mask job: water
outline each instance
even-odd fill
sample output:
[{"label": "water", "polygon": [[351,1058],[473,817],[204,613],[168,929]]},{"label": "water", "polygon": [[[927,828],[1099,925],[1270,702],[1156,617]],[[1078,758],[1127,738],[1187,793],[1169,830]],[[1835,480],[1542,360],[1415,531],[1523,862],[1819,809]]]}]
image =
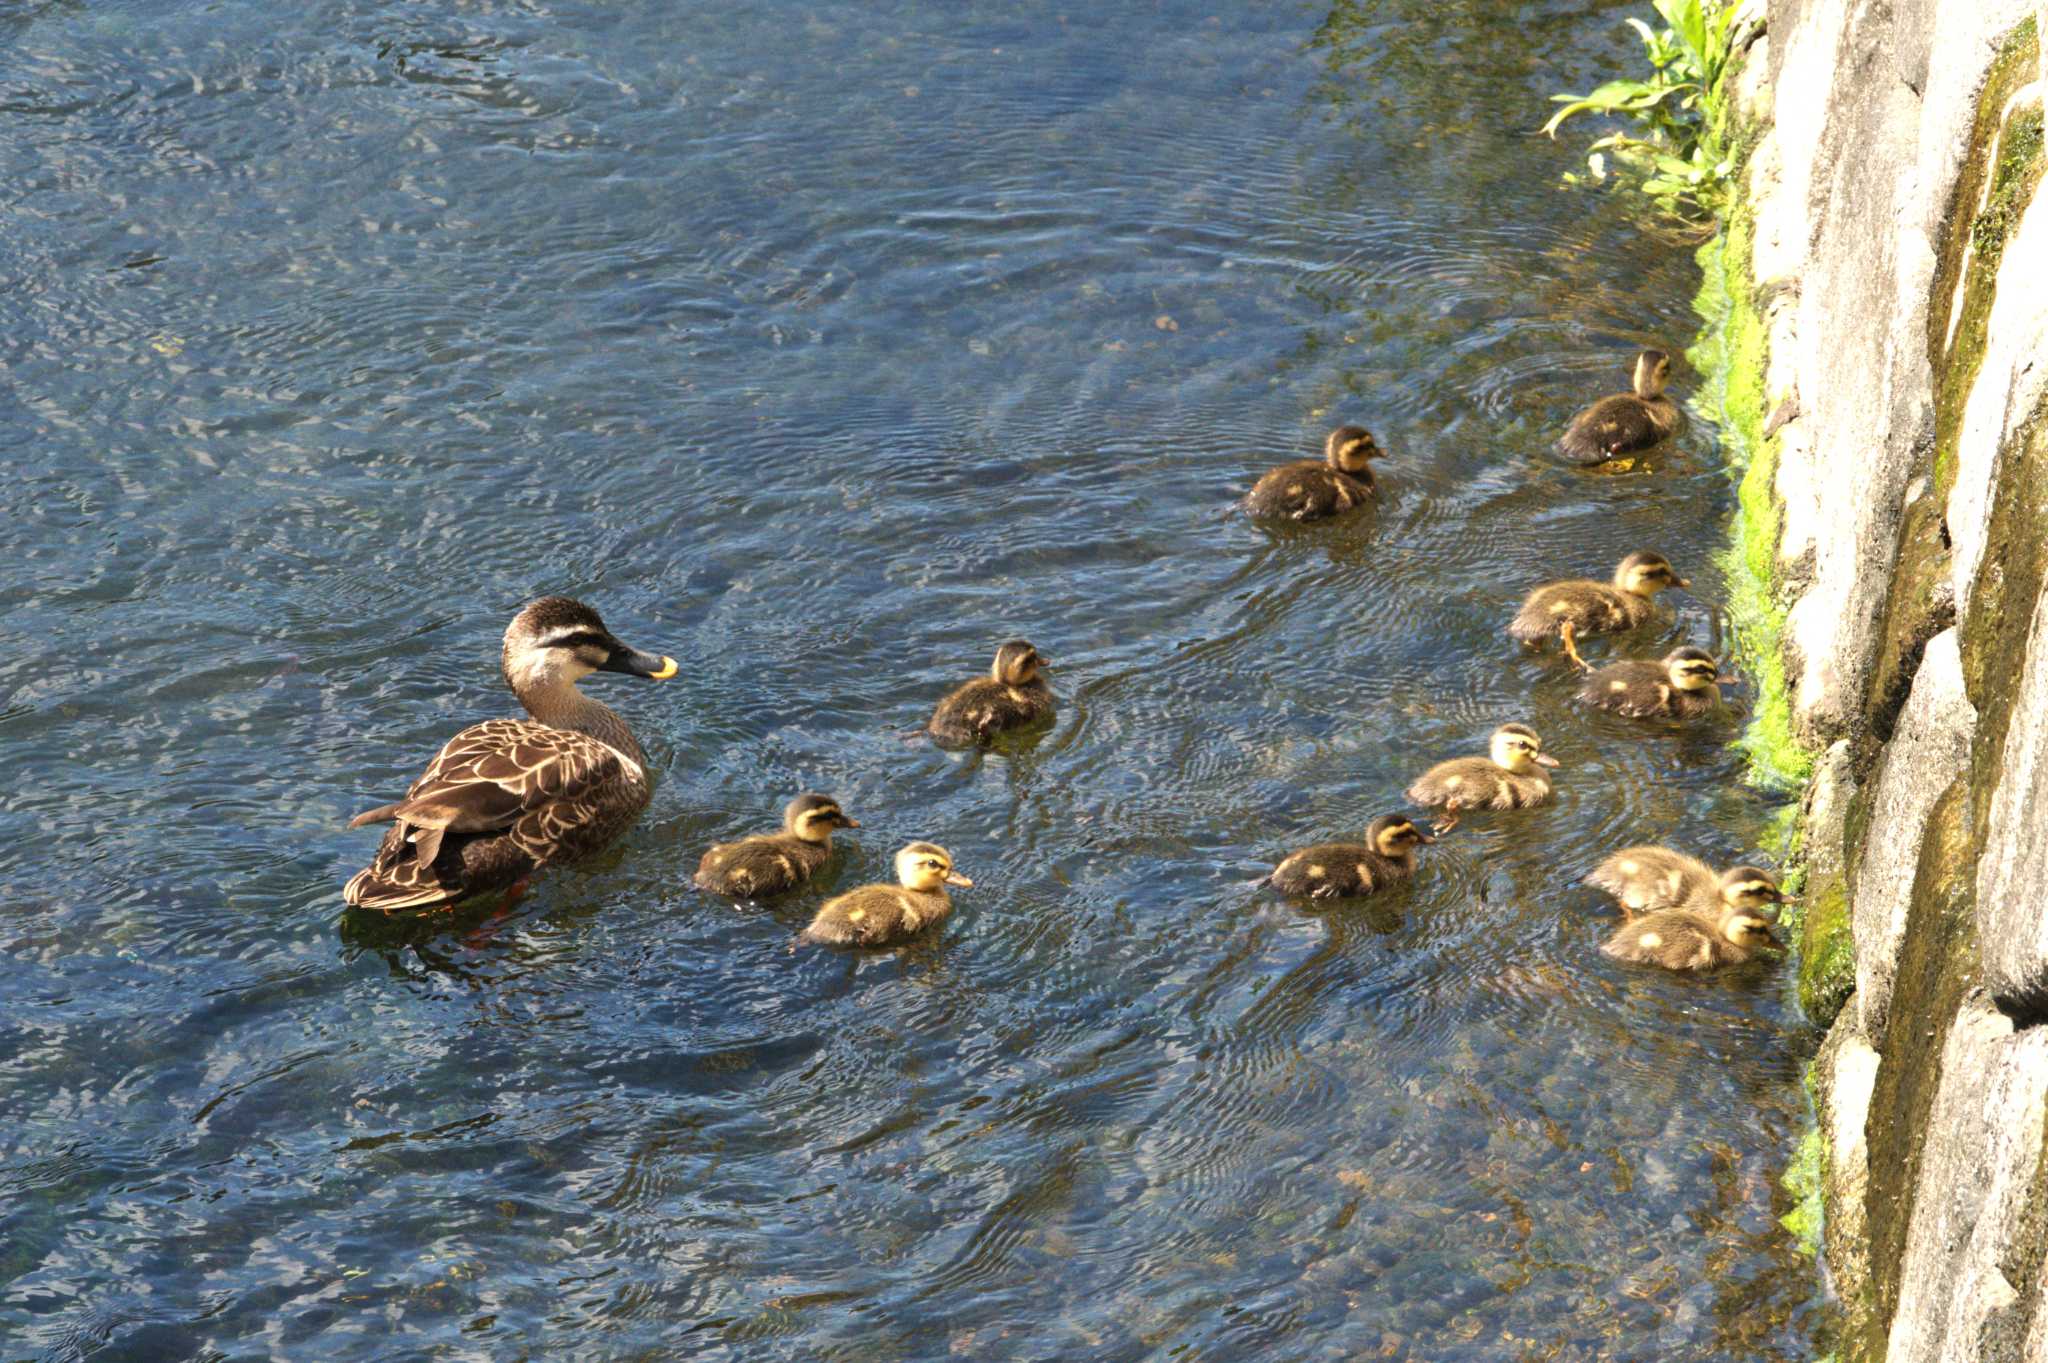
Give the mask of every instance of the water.
[{"label": "water", "polygon": [[[17,5],[0,14],[0,351],[6,479],[0,898],[0,1355],[11,1360],[245,1358],[1783,1359],[1806,1352],[1814,1274],[1776,1222],[1807,1050],[1781,966],[1696,982],[1624,970],[1597,954],[1611,911],[1577,878],[1621,842],[1668,838],[1722,860],[1751,850],[1770,807],[1739,784],[1725,724],[1685,736],[1577,714],[1557,659],[1520,656],[1501,631],[1527,585],[1658,546],[1696,580],[1666,635],[1718,643],[1713,567],[1732,497],[1707,426],[1629,476],[1586,475],[1543,454],[1572,408],[1622,379],[1632,346],[1687,339],[1696,269],[1621,201],[1558,192],[1571,151],[1531,137],[1550,90],[1585,87],[1631,54],[1621,4],[1406,0],[1314,6],[709,6],[336,0],[298,9],[216,4]],[[662,782],[650,812],[605,866],[550,877],[513,917],[404,924],[343,917],[337,890],[375,841],[346,817],[394,795],[449,732],[504,709],[496,640],[520,601],[546,590],[588,597],[628,641],[682,660],[676,683],[591,682],[643,735]],[[803,787],[834,792],[862,822],[830,879],[876,879],[902,840],[936,838],[975,880],[942,938],[867,957],[787,949],[815,901],[737,908],[686,888],[706,843],[763,827]],[[1531,721],[1566,765],[1553,809],[1468,819],[1404,893],[1314,913],[1246,885],[1290,845],[1358,831],[1429,760],[1474,750],[1507,718]],[[1016,634],[1054,660],[1062,717],[1045,737],[986,756],[949,756],[896,736]],[[1385,505],[1339,526],[1265,531],[1228,512],[1259,470],[1361,420],[1389,447]]]}]

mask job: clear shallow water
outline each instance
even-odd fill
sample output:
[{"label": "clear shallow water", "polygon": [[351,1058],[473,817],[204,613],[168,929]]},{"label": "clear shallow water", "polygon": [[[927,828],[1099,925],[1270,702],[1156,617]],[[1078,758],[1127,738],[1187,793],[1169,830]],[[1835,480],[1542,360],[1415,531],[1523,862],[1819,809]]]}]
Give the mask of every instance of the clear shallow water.
[{"label": "clear shallow water", "polygon": [[[1749,850],[1768,816],[1713,729],[1677,736],[1576,714],[1564,668],[1514,652],[1501,629],[1531,581],[1662,547],[1697,584],[1635,650],[1719,640],[1710,554],[1731,506],[1710,430],[1697,426],[1646,475],[1593,477],[1543,457],[1573,406],[1619,381],[1632,346],[1688,338],[1695,268],[1611,203],[1555,190],[1568,151],[1529,137],[1551,89],[1581,88],[1626,52],[1621,5],[1125,6],[1108,13],[909,4],[690,11],[601,4],[271,5],[19,6],[0,14],[0,438],[13,514],[0,523],[0,734],[10,775],[0,808],[0,1355],[8,1359],[414,1358],[1769,1359],[1804,1355],[1813,1275],[1780,1228],[1773,1178],[1801,1122],[1802,1031],[1780,969],[1688,982],[1621,969],[1596,952],[1612,921],[1578,876],[1616,844],[1667,837],[1720,859]],[[683,661],[675,684],[591,683],[634,720],[663,776],[654,806],[608,866],[552,878],[507,922],[343,919],[337,889],[374,843],[345,818],[395,793],[448,732],[504,708],[496,639],[521,600],[551,589],[587,596],[624,638]],[[878,878],[901,840],[936,837],[975,879],[941,940],[862,958],[786,948],[816,899],[739,909],[686,888],[705,843],[762,827],[802,787],[833,791],[863,821],[833,879]],[[1290,845],[1358,831],[1429,760],[1475,749],[1503,719],[1532,721],[1566,765],[1553,809],[1465,822],[1407,892],[1319,913],[1261,897],[1246,884]],[[1042,740],[989,756],[950,756],[896,737],[1013,634],[1055,660],[1063,716]],[[1352,418],[1389,446],[1384,506],[1341,526],[1267,532],[1228,513],[1254,475]]]}]

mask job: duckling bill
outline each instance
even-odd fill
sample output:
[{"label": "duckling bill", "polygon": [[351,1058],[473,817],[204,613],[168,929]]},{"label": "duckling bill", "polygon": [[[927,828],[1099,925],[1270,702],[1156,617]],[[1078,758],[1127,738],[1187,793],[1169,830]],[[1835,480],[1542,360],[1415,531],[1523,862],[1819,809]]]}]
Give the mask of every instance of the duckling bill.
[{"label": "duckling bill", "polygon": [[1555,447],[1565,458],[1580,465],[1592,465],[1654,446],[1675,433],[1681,416],[1676,403],[1664,392],[1672,365],[1667,352],[1648,348],[1637,355],[1632,378],[1633,392],[1601,398],[1575,417]]},{"label": "duckling bill", "polygon": [[714,845],[704,853],[694,879],[695,886],[708,892],[741,897],[766,897],[794,890],[807,883],[831,856],[831,840],[834,830],[859,827],[858,821],[846,815],[837,801],[823,795],[807,793],[791,801],[784,811],[783,828],[779,833],[756,835],[731,843]]},{"label": "duckling bill", "polygon": [[1559,766],[1557,760],[1541,752],[1541,740],[1533,729],[1518,723],[1499,727],[1490,738],[1488,756],[1450,759],[1432,766],[1407,789],[1406,798],[1418,806],[1441,808],[1444,812],[1434,827],[1439,835],[1456,827],[1463,809],[1515,809],[1543,804],[1551,798],[1552,784],[1542,768]]},{"label": "duckling bill", "polygon": [[931,737],[944,743],[966,745],[984,742],[1003,732],[1029,727],[1053,716],[1056,698],[1042,675],[1044,660],[1031,644],[1022,640],[1004,643],[996,653],[989,676],[960,685],[940,702],[926,728]]},{"label": "duckling bill", "polygon": [[1332,431],[1326,439],[1324,461],[1303,460],[1281,465],[1262,476],[1244,500],[1247,510],[1255,517],[1285,517],[1301,522],[1329,518],[1352,510],[1376,498],[1376,484],[1368,461],[1385,456],[1370,432],[1358,425],[1343,425]]},{"label": "duckling bill", "polygon": [[1285,895],[1329,899],[1367,895],[1413,876],[1416,847],[1435,842],[1405,817],[1387,814],[1371,821],[1363,843],[1322,843],[1288,854],[1265,881]]},{"label": "duckling bill", "polygon": [[1717,660],[1702,649],[1687,647],[1673,650],[1658,662],[1634,660],[1609,664],[1591,672],[1577,692],[1579,702],[1631,718],[1668,717],[1688,720],[1720,709],[1719,683],[1733,679],[1722,677]]},{"label": "duckling bill", "polygon": [[1510,636],[1525,644],[1536,645],[1555,635],[1572,661],[1583,670],[1592,670],[1575,648],[1577,635],[1620,632],[1639,627],[1652,616],[1656,594],[1670,587],[1690,588],[1663,555],[1647,551],[1630,554],[1618,564],[1611,582],[1604,583],[1588,579],[1570,579],[1543,584],[1531,592],[1509,626]]},{"label": "duckling bill", "polygon": [[567,597],[549,596],[527,605],[504,631],[501,674],[531,718],[489,720],[462,730],[442,747],[401,799],[361,813],[349,825],[392,824],[369,865],[348,881],[342,895],[349,906],[387,911],[450,907],[470,897],[501,892],[515,898],[530,877],[545,867],[587,859],[615,840],[638,816],[652,796],[644,753],[626,722],[605,705],[580,693],[575,683],[595,672],[614,672],[657,681],[677,675],[675,660],[642,653],[613,636],[593,608]]},{"label": "duckling bill", "polygon": [[944,921],[952,909],[946,886],[971,887],[973,881],[955,871],[952,857],[946,850],[928,842],[915,842],[899,850],[894,861],[899,885],[868,885],[828,900],[802,935],[804,940],[831,945],[879,946],[902,941]]}]

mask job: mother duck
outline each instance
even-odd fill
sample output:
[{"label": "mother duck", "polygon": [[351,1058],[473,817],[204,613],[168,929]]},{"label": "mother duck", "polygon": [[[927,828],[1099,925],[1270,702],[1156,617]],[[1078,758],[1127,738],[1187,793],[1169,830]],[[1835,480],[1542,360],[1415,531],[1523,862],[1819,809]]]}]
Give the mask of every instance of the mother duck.
[{"label": "mother duck", "polygon": [[342,895],[349,906],[386,912],[449,907],[472,897],[505,892],[508,905],[540,869],[589,857],[622,835],[648,803],[652,793],[643,751],[625,721],[609,707],[580,693],[575,683],[598,670],[663,681],[677,674],[676,661],[639,652],[613,636],[593,608],[567,597],[548,595],[525,606],[504,632],[501,673],[531,719],[493,719],[464,729],[445,744],[400,800],[358,814],[349,827],[392,823],[370,864],[347,882]]}]

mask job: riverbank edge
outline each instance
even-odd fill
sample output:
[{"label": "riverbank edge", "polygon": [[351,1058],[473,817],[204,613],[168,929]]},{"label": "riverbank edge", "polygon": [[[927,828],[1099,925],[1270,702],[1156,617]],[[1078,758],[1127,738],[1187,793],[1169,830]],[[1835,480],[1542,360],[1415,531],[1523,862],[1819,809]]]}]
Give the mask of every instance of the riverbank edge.
[{"label": "riverbank edge", "polygon": [[[2026,356],[2048,327],[2043,285],[2000,269],[2008,240],[2048,241],[2048,212],[2033,211],[2041,172],[2041,17],[2013,4],[1966,16],[1865,11],[1813,0],[1775,0],[1736,80],[1744,196],[1701,254],[1703,334],[1694,351],[1739,489],[1725,571],[1731,629],[1759,697],[1741,744],[1759,785],[1798,793],[1776,849],[1805,902],[1794,929],[1800,1006],[1828,1035],[1809,1071],[1817,1124],[1789,1163],[1787,1227],[1812,1244],[1843,1311],[1833,1350],[1846,1360],[1964,1357],[2048,1363],[2048,1143],[2042,1139],[2048,1084],[2048,933],[1998,921],[2008,909],[1979,892],[1988,875],[2003,895],[2048,899],[2048,865],[2038,853],[2048,801],[2048,680],[2048,595],[2048,399]],[[1862,360],[1881,376],[1862,412],[1827,398],[1843,362]],[[1829,287],[1860,263],[1850,248],[1897,228],[1881,257],[1861,261],[1880,281],[1845,304]],[[1881,310],[1885,284],[1913,306]]]}]

